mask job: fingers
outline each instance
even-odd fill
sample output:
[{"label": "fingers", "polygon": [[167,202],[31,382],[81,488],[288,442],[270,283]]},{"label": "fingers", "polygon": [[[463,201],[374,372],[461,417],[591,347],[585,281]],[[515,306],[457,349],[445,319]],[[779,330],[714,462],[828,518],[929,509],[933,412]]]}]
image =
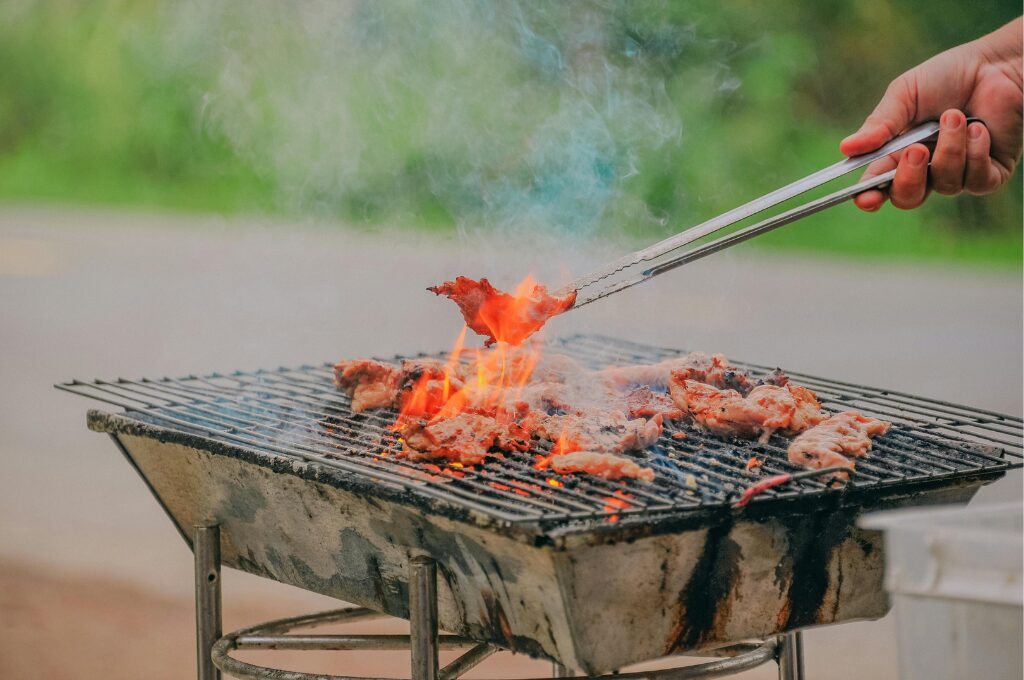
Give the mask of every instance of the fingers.
[{"label": "fingers", "polygon": [[928,191],[928,169],[929,149],[922,144],[914,144],[905,150],[899,163],[890,190],[890,199],[894,207],[905,210],[916,208],[924,202]]},{"label": "fingers", "polygon": [[[889,196],[887,191],[875,189],[866,191],[859,194],[854,198],[854,203],[861,209],[868,212],[875,212],[883,206]],[[860,180],[868,179],[895,169],[899,158],[899,154],[893,154],[870,163]]]},{"label": "fingers", "polygon": [[940,195],[958,195],[964,189],[965,168],[967,160],[968,136],[966,116],[957,109],[949,109],[940,117],[940,131],[931,163],[931,185]]},{"label": "fingers", "polygon": [[890,84],[879,103],[858,131],[844,139],[840,144],[840,152],[849,157],[875,150],[907,128],[913,120],[917,110],[916,99],[916,79],[912,71],[899,77]]},{"label": "fingers", "polygon": [[964,186],[968,192],[978,195],[991,193],[1001,185],[1002,177],[990,156],[991,139],[985,124],[974,122],[967,127],[966,165],[964,177]]}]

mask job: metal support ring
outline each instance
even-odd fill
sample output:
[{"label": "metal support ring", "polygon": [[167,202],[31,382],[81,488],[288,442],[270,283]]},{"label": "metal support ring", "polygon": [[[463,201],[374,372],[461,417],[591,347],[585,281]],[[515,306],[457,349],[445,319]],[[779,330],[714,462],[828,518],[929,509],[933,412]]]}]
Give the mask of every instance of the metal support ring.
[{"label": "metal support ring", "polygon": [[[412,637],[403,635],[287,635],[288,631],[331,623],[350,622],[378,617],[379,613],[363,608],[346,608],[308,615],[277,620],[238,630],[222,637],[212,648],[211,660],[223,672],[234,677],[249,680],[367,680],[356,676],[315,674],[271,668],[243,662],[230,656],[231,651],[239,649],[368,650],[390,650],[411,649]],[[666,669],[596,676],[576,676],[574,680],[694,680],[726,676],[750,669],[777,659],[778,640],[772,638],[759,643],[746,643],[732,646],[722,651],[734,655],[699,664]],[[439,680],[454,680],[499,650],[496,646],[457,636],[443,635],[438,638],[441,649],[470,648],[466,652],[438,672]],[[553,680],[546,677],[531,680]]]}]

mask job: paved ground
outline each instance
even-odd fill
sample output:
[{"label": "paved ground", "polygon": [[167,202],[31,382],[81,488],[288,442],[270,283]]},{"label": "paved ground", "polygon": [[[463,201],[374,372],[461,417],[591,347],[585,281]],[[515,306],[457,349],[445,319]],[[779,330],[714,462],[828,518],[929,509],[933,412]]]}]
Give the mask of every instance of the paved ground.
[{"label": "paved ground", "polygon": [[[53,390],[52,383],[70,378],[179,374],[229,368],[253,368],[361,355],[432,350],[451,345],[459,325],[454,306],[417,291],[454,273],[488,274],[505,285],[532,266],[548,280],[563,262],[577,269],[600,254],[577,249],[552,257],[552,243],[494,247],[483,257],[477,239],[457,243],[401,233],[361,233],[315,225],[255,224],[173,217],[5,208],[0,209],[0,599],[0,677],[182,677],[191,667],[190,556],[145,489],[107,440],[84,429],[85,400]],[[721,351],[740,358],[1021,414],[1022,404],[1022,290],[1020,277],[928,267],[887,267],[768,256],[747,250],[695,264],[654,283],[554,320],[549,332],[560,335],[589,330],[668,345]],[[894,624],[890,619],[810,632],[807,657],[815,678],[895,678]],[[230,624],[334,605],[322,598],[233,572],[224,578]],[[1016,475],[982,491],[979,502],[1021,498],[1021,477]],[[110,658],[127,639],[132,642],[131,663],[111,666]],[[46,656],[45,673],[32,674],[28,660]],[[537,665],[524,662],[509,672],[537,672]],[[75,668],[76,659],[91,659],[89,667]],[[743,677],[773,677],[767,670]]]}]

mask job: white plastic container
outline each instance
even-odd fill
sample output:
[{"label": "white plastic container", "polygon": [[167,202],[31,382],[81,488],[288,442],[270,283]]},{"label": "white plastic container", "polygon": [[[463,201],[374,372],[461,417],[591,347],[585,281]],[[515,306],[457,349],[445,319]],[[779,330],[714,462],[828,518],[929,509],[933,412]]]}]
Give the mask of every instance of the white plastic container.
[{"label": "white plastic container", "polygon": [[1020,680],[1024,674],[1022,655],[1024,631],[1024,587],[1022,581],[1024,547],[1021,503],[967,508],[963,506],[873,514],[861,519],[862,527],[885,531],[886,561],[886,587],[892,596],[897,619],[901,680]]}]

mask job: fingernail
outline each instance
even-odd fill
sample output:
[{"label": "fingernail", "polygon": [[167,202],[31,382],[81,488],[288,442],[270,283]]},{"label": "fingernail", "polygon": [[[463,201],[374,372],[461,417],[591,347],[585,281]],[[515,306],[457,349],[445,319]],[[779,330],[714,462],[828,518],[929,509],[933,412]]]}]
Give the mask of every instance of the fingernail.
[{"label": "fingernail", "polygon": [[973,124],[968,127],[968,134],[970,138],[976,140],[981,138],[983,130],[981,124]]},{"label": "fingernail", "polygon": [[927,157],[927,152],[921,148],[915,147],[911,147],[907,153],[907,159],[910,165],[915,167],[923,165],[926,161]]},{"label": "fingernail", "polygon": [[949,111],[944,113],[940,122],[943,128],[949,130],[956,130],[960,127],[962,120],[962,116],[960,116],[958,111]]}]

